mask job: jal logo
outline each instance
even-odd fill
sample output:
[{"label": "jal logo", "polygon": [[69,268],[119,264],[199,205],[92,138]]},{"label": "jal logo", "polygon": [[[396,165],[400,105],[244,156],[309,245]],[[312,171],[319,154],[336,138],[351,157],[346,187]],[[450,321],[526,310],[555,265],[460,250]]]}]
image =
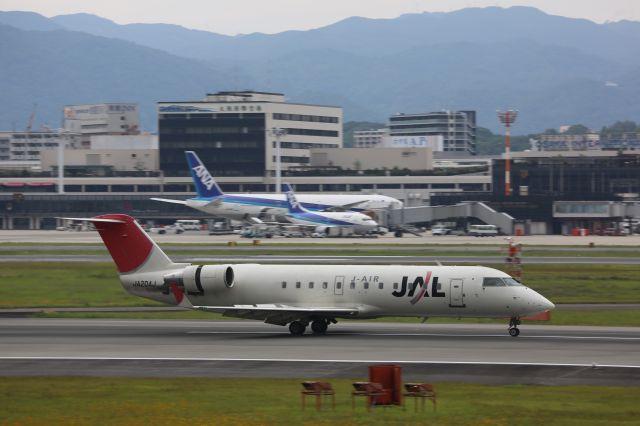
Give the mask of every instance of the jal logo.
[{"label": "jal logo", "polygon": [[213,178],[203,165],[199,165],[193,168],[193,169],[202,184],[209,190],[216,184]]},{"label": "jal logo", "polygon": [[[419,276],[415,278],[411,284],[409,284],[409,277],[405,275],[402,279],[401,289],[392,291],[393,297],[405,297],[403,296],[411,297],[410,304],[416,304],[425,297],[445,297],[445,293],[438,290],[438,277],[434,276],[431,280],[432,272],[427,272],[426,277]],[[429,286],[431,290],[429,293]]]}]

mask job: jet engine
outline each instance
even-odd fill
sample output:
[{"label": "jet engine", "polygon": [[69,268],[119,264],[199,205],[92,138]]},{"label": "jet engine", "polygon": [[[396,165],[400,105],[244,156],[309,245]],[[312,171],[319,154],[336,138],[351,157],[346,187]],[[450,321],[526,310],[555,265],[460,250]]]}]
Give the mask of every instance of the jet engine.
[{"label": "jet engine", "polygon": [[209,293],[215,293],[227,290],[233,287],[235,276],[232,266],[228,265],[191,265],[179,272],[169,274],[164,277],[165,284],[169,286],[174,283],[179,287],[183,288],[188,295],[203,295]]}]

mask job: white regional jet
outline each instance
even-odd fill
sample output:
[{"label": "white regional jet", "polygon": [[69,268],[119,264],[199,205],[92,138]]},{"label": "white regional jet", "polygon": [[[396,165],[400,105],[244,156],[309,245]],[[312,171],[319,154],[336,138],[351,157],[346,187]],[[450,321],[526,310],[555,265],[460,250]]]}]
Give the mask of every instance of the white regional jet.
[{"label": "white regional jet", "polygon": [[196,265],[185,263],[173,263],[131,216],[120,214],[110,214],[84,220],[92,222],[106,245],[117,267],[122,285],[129,293],[165,303],[189,308],[222,313],[226,316],[260,320],[270,324],[288,326],[292,335],[302,335],[310,323],[313,333],[324,334],[330,323],[335,323],[337,318],[372,318],[384,316],[443,317],[473,317],[510,318],[509,335],[516,337],[519,333],[518,325],[522,316],[534,315],[553,309],[555,304],[498,269],[476,266],[333,265],[271,265],[249,264]]},{"label": "white regional jet", "polygon": [[[272,193],[246,194],[224,194],[195,152],[191,151],[185,151],[187,159],[198,196],[185,200],[178,200],[158,198],[151,198],[157,201],[181,204],[207,213],[214,216],[230,219],[248,221],[252,218],[262,218],[266,214],[278,216],[287,214],[287,206],[284,194]],[[329,211],[337,209],[360,211],[371,209],[402,208],[402,202],[392,197],[374,194],[351,195],[337,194],[299,194],[298,199],[306,209],[313,211]]]},{"label": "white regional jet", "polygon": [[288,211],[286,218],[293,223],[306,226],[310,226],[316,229],[329,227],[348,228],[352,229],[355,234],[366,234],[377,227],[377,223],[369,216],[365,214],[351,211],[337,212],[312,212],[304,208],[298,201],[290,184],[286,183],[282,185],[286,196]]}]

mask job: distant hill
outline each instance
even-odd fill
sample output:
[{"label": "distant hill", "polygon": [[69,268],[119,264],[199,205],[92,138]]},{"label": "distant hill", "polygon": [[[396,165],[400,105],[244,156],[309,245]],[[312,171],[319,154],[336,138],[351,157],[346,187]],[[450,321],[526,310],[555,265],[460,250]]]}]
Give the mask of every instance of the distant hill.
[{"label": "distant hill", "polygon": [[127,42],[79,33],[59,30],[45,32],[20,30],[6,25],[0,25],[0,55],[3,59],[3,65],[0,69],[0,89],[3,101],[0,107],[0,130],[13,129],[22,130],[34,104],[37,104],[36,127],[43,122],[54,128],[61,126],[62,108],[65,104],[112,102],[139,102],[141,106],[141,117],[144,129],[156,129],[157,121],[155,102],[161,100],[201,99],[207,91],[226,88],[231,82],[230,78],[194,60],[176,57],[165,52],[144,47]]},{"label": "distant hill", "polygon": [[[521,113],[513,132],[524,134],[578,121],[595,129],[620,119],[640,120],[640,23],[627,21],[603,24],[549,15],[528,7],[465,9],[456,12],[411,14],[392,19],[350,18],[322,28],[306,31],[291,31],[270,35],[256,33],[234,37],[167,24],[139,24],[119,25],[103,18],[85,14],[58,16],[50,19],[27,12],[0,12],[0,22],[24,30],[12,34],[21,50],[20,63],[9,62],[8,69],[0,71],[10,82],[0,80],[0,88],[10,91],[14,104],[0,104],[0,129],[12,121],[25,121],[33,104],[45,93],[56,105],[74,102],[98,102],[105,98],[141,103],[147,122],[155,123],[155,99],[201,99],[207,91],[245,89],[282,92],[292,101],[344,106],[346,120],[385,122],[395,112],[422,112],[446,109],[477,109],[479,125],[498,131],[495,109],[516,108]],[[56,65],[52,72],[84,78],[82,88],[67,79],[57,78],[53,85],[44,71],[50,62]],[[17,59],[7,39],[0,42],[10,58]],[[81,44],[83,50],[63,48],[59,43]],[[132,86],[126,91],[110,87],[117,82]],[[108,75],[106,69],[116,67],[118,78]],[[86,72],[101,74],[98,80],[89,78]]]}]

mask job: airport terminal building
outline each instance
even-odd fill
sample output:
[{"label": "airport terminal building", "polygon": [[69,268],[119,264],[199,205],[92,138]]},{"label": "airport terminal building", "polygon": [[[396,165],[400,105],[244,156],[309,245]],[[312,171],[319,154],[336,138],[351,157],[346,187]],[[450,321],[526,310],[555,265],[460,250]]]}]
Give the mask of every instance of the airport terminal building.
[{"label": "airport terminal building", "polygon": [[[189,176],[189,171],[185,165],[184,150],[195,150],[214,176],[273,176],[276,169],[277,141],[279,138],[282,170],[292,167],[308,165],[310,161],[309,148],[342,148],[342,107],[286,103],[283,94],[250,91],[209,93],[203,101],[158,102],[160,166],[166,176]],[[275,129],[281,129],[280,135],[276,135]]]}]

